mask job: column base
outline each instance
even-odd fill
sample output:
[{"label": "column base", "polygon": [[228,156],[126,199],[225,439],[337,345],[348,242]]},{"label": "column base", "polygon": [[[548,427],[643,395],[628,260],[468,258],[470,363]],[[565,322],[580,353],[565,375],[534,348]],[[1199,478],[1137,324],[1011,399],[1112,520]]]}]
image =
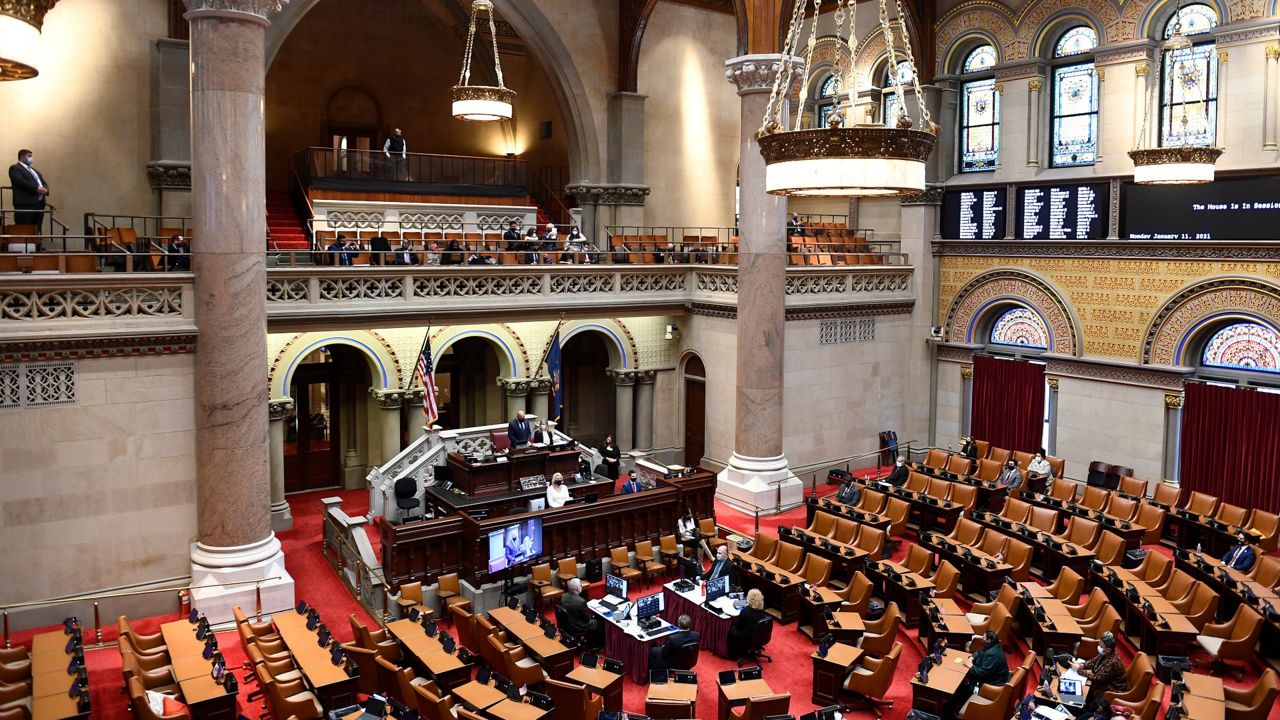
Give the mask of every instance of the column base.
[{"label": "column base", "polygon": [[[294,582],[286,570],[284,556],[278,539],[272,534],[260,541],[248,545],[232,547],[211,547],[198,542],[191,545],[192,590],[191,595],[192,607],[204,614],[212,624],[216,625],[233,621],[232,607],[237,605],[248,615],[253,615],[258,608],[258,592],[261,591],[261,609],[263,613],[279,612],[294,607]],[[243,583],[228,586],[227,583]]]},{"label": "column base", "polygon": [[293,527],[293,520],[290,506],[286,500],[278,505],[273,504],[271,508],[271,522],[273,532],[279,532],[289,530]]},{"label": "column base", "polygon": [[730,506],[747,514],[753,514],[758,511],[763,516],[784,512],[803,504],[803,482],[791,472],[785,456],[758,458],[743,456],[734,452],[727,467],[717,475],[717,498]]}]

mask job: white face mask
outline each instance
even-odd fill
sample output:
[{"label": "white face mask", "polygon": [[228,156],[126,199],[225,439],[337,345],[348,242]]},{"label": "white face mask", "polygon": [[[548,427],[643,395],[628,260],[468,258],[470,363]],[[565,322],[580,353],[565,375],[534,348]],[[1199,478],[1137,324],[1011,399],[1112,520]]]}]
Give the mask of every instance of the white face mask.
[{"label": "white face mask", "polygon": [[896,463],[897,466],[902,466],[905,464],[903,460],[898,460]]},{"label": "white face mask", "polygon": [[33,155],[29,155],[24,158],[23,163],[28,166],[32,166],[34,160]]}]

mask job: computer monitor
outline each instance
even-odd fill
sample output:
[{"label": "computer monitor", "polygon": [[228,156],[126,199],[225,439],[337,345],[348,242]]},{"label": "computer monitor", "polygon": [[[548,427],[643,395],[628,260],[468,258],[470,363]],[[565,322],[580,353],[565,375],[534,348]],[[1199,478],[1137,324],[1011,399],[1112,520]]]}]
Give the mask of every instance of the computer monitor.
[{"label": "computer monitor", "polygon": [[533,517],[511,525],[490,531],[488,535],[488,569],[491,573],[496,572],[525,563],[542,555],[542,518]]},{"label": "computer monitor", "polygon": [[622,578],[611,574],[605,576],[606,584],[606,594],[622,600],[626,600],[628,596],[628,582]]},{"label": "computer monitor", "polygon": [[725,575],[708,580],[706,588],[706,601],[713,601],[727,594],[729,590],[729,578]]},{"label": "computer monitor", "polygon": [[664,597],[664,593],[656,593],[651,595],[640,598],[636,604],[636,614],[637,620],[642,620],[656,615],[664,611],[665,607]]},{"label": "computer monitor", "polygon": [[682,578],[688,580],[696,579],[701,573],[701,568],[697,563],[689,558],[681,556],[677,556],[677,562],[680,567]]}]

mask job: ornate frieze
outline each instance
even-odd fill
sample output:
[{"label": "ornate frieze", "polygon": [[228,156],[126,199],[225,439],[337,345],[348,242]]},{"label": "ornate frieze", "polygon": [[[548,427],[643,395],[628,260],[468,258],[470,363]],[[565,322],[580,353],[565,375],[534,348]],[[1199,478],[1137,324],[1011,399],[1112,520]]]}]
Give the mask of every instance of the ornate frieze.
[{"label": "ornate frieze", "polygon": [[739,93],[771,91],[775,78],[782,69],[784,59],[792,65],[793,75],[799,76],[803,65],[802,59],[797,57],[785,57],[779,54],[759,54],[755,55],[747,55],[729,59],[725,64],[725,78],[737,88]]},{"label": "ornate frieze", "polygon": [[182,287],[125,287],[88,289],[65,287],[46,289],[0,290],[0,320],[37,321],[60,319],[147,317],[182,317]]},{"label": "ornate frieze", "polygon": [[897,302],[846,304],[786,308],[785,317],[787,321],[816,320],[839,318],[868,317],[883,316],[899,314],[909,314],[914,307],[914,299]]},{"label": "ornate frieze", "polygon": [[900,204],[904,206],[917,205],[941,205],[945,192],[945,187],[938,185],[933,185],[928,187],[920,193],[905,196],[900,200]]},{"label": "ornate frieze", "polygon": [[158,190],[173,189],[191,189],[191,168],[189,162],[154,162],[148,164],[146,170],[151,187]]},{"label": "ornate frieze", "polygon": [[575,184],[566,187],[566,192],[574,196],[580,204],[609,205],[644,205],[647,197],[652,189],[646,185],[620,184]]},{"label": "ornate frieze", "polygon": [[26,341],[0,343],[0,362],[20,362],[81,359],[187,353],[195,350],[196,334],[192,332],[184,334],[149,335],[137,337],[119,336],[97,338]]},{"label": "ornate frieze", "polygon": [[295,410],[295,402],[293,398],[280,398],[269,401],[268,409],[269,411],[269,420],[274,421],[279,421],[293,414]]},{"label": "ornate frieze", "polygon": [[1190,286],[1168,299],[1154,316],[1147,331],[1142,351],[1144,363],[1171,366],[1186,363],[1180,355],[1190,335],[1208,319],[1220,315],[1242,311],[1280,325],[1280,286],[1251,278],[1230,277],[1210,280]]},{"label": "ornate frieze", "polygon": [[1086,258],[1183,259],[1227,260],[1280,260],[1280,248],[1274,243],[1154,243],[1142,241],[1044,242],[1022,240],[1012,241],[966,241],[945,240],[933,242],[932,247],[934,255],[1004,256]]},{"label": "ornate frieze", "polygon": [[284,5],[288,4],[289,0],[185,0],[188,11],[192,13],[213,11],[231,13],[246,13],[266,19],[281,11]]},{"label": "ornate frieze", "polygon": [[370,397],[376,400],[380,408],[384,410],[393,410],[400,409],[404,404],[407,392],[399,389],[392,389],[370,388],[369,393]]}]

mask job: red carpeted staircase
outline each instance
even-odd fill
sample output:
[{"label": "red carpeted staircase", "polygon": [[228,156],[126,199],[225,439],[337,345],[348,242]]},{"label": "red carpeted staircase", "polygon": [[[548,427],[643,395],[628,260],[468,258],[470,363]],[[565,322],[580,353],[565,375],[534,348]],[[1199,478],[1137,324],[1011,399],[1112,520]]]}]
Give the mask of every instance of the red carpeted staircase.
[{"label": "red carpeted staircase", "polygon": [[307,250],[311,248],[302,220],[298,215],[288,191],[268,191],[266,199],[267,222],[269,237],[268,250]]}]

